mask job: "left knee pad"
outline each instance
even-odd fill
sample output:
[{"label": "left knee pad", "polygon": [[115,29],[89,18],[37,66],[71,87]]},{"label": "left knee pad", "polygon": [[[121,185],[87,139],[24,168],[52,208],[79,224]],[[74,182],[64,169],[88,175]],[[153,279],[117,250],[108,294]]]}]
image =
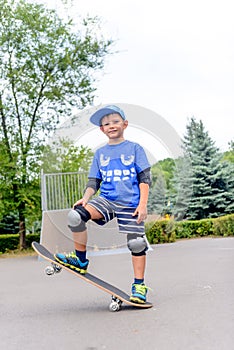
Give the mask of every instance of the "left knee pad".
[{"label": "left knee pad", "polygon": [[135,235],[131,234],[128,234],[127,239],[128,240],[127,245],[129,250],[131,251],[132,255],[137,256],[145,255],[145,254],[148,249],[148,245],[146,240],[144,236]]},{"label": "left knee pad", "polygon": [[80,232],[85,231],[86,227],[86,223],[90,218],[91,217],[90,214],[84,207],[80,206],[76,206],[74,210],[73,208],[68,214],[68,226],[71,230],[73,232]]}]

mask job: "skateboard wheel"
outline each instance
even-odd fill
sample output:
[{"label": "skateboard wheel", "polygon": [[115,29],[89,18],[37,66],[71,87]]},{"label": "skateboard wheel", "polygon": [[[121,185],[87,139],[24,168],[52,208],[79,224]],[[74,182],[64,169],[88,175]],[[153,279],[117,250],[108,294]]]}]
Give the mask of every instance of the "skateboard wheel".
[{"label": "skateboard wheel", "polygon": [[112,301],[109,306],[109,310],[113,312],[121,310],[120,309],[120,304],[119,306],[118,302]]},{"label": "skateboard wheel", "polygon": [[50,276],[51,274],[52,276],[55,272],[54,268],[51,266],[47,266],[45,269],[45,273]]},{"label": "skateboard wheel", "polygon": [[109,310],[113,312],[115,311],[119,311],[120,310],[122,305],[122,301],[116,297],[114,296],[112,296],[112,298],[111,302],[109,306]]}]

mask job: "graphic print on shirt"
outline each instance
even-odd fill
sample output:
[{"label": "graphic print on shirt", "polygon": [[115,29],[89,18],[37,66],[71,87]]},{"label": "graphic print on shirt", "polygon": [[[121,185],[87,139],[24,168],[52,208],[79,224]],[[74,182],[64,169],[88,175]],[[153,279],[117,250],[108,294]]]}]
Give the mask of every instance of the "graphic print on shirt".
[{"label": "graphic print on shirt", "polygon": [[110,161],[110,157],[105,157],[104,153],[103,155],[102,153],[100,156],[100,163],[102,167],[107,166],[108,165]]},{"label": "graphic print on shirt", "polygon": [[120,158],[122,163],[127,166],[133,163],[134,161],[134,155],[129,156],[125,158],[125,155],[123,154],[122,153]]},{"label": "graphic print on shirt", "polygon": [[[119,168],[120,169],[117,168],[105,170],[102,168],[108,168],[112,168],[112,164],[110,164],[111,159],[109,158],[111,157],[105,157],[105,155],[101,153],[100,156],[100,162],[101,166],[100,171],[102,175],[103,181],[111,182],[114,181],[114,182],[131,180],[136,174],[136,172],[134,166],[134,159],[135,159],[134,155],[129,156],[125,157],[125,155],[121,154],[120,158],[121,162],[118,162]],[[129,169],[129,165],[133,165],[130,167]]]}]

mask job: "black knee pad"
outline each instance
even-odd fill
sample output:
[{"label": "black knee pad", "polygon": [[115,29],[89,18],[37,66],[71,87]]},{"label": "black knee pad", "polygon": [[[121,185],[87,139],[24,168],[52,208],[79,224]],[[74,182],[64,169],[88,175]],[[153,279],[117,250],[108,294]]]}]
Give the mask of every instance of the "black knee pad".
[{"label": "black knee pad", "polygon": [[68,214],[68,227],[70,228],[72,232],[81,232],[85,231],[86,227],[86,223],[91,217],[90,213],[82,206],[75,206]]},{"label": "black knee pad", "polygon": [[76,205],[75,207],[74,205],[74,210],[78,212],[80,214],[81,218],[84,222],[88,222],[86,221],[90,220],[91,216],[89,212],[81,205]]}]

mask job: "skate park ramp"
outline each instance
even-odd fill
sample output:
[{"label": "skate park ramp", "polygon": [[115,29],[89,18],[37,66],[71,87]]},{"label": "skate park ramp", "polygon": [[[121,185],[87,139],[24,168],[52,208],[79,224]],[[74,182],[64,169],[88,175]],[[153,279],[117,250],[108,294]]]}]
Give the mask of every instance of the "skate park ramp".
[{"label": "skate park ramp", "polygon": [[[84,172],[72,173],[41,174],[41,190],[42,212],[42,226],[41,230],[40,243],[44,245],[47,249],[54,253],[59,252],[68,252],[74,250],[73,234],[68,227],[67,222],[67,216],[72,207],[72,203],[76,202],[77,198],[81,198],[87,179],[87,174]],[[129,252],[126,242],[126,235],[120,234],[118,230],[117,220],[116,218],[104,225],[99,225],[92,221],[87,221],[88,236],[87,251],[89,255],[99,255]],[[149,250],[151,248],[148,243]]]},{"label": "skate park ramp", "polygon": [[[42,244],[48,249],[53,252],[65,252],[74,250],[74,245],[72,233],[67,225],[67,216],[70,209],[65,209],[61,210],[51,210],[43,212],[40,242]],[[102,227],[91,221],[87,222],[88,236],[88,242],[87,247],[88,255],[102,255],[102,254],[126,252],[128,251],[126,244],[126,236],[119,233],[116,219],[113,220]]]}]

